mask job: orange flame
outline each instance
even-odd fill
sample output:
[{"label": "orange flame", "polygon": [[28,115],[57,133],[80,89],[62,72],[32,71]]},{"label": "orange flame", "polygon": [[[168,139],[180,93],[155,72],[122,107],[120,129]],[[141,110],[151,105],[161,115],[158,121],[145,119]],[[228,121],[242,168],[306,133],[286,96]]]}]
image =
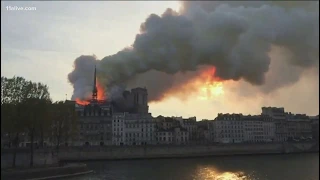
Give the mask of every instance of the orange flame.
[{"label": "orange flame", "polygon": [[222,81],[221,79],[215,76],[216,70],[216,68],[215,67],[211,67],[201,73],[201,79],[205,79],[206,84],[207,83],[218,82]]},{"label": "orange flame", "polygon": [[201,96],[197,98],[204,100],[208,100],[213,98],[213,96],[218,96],[224,94],[223,85],[222,80],[219,78],[215,76],[216,69],[217,68],[213,67],[206,70],[201,74],[202,79],[204,80],[204,84],[200,86],[200,92]]},{"label": "orange flame", "polygon": [[[211,99],[211,97],[216,96],[223,94],[223,79],[220,78],[215,75],[216,73],[216,68],[213,66],[209,66],[211,67],[205,66],[207,67],[200,67],[199,71],[197,72],[192,72],[194,73],[191,78],[190,78],[182,84],[175,86],[163,93],[161,97],[150,102],[152,103],[156,103],[161,101],[171,96],[173,96],[183,101],[187,100],[191,95],[191,93],[195,93],[192,95],[200,96],[199,99]],[[180,78],[184,79],[185,78],[185,74],[181,73],[176,75],[175,74],[176,78]]]},{"label": "orange flame", "polygon": [[97,100],[106,100],[105,90],[100,84],[97,78]]},{"label": "orange flame", "polygon": [[90,103],[88,101],[79,99],[80,98],[76,98],[76,103],[80,105],[87,105]]},{"label": "orange flame", "polygon": [[[98,80],[97,78],[97,85],[96,83],[97,89],[97,100],[101,101],[102,100],[106,100],[107,98],[105,94],[105,90],[101,85]],[[76,98],[76,100],[75,100],[77,104],[82,105],[86,105],[90,104],[89,99],[90,101],[90,97],[88,97],[84,100],[79,99],[81,98]]]}]

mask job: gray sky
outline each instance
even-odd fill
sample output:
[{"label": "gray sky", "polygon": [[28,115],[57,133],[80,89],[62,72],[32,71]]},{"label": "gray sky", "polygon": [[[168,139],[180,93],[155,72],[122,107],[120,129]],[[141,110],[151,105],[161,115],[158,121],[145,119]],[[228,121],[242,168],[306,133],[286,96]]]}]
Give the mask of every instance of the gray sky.
[{"label": "gray sky", "polygon": [[[151,13],[162,14],[166,8],[179,9],[179,3],[175,1],[150,2],[144,1],[137,1],[127,2],[123,1],[115,2],[110,1],[96,2],[85,1],[81,2],[7,2],[1,2],[1,49],[2,53],[1,60],[1,75],[9,77],[16,75],[35,81],[39,81],[48,84],[53,101],[65,99],[65,93],[70,98],[72,94],[72,86],[68,83],[67,76],[72,70],[73,61],[80,55],[90,55],[95,54],[99,59],[111,55],[132,44],[141,24]],[[319,90],[318,85],[319,77],[314,77],[312,69],[305,72],[298,82],[284,87],[268,95],[256,94],[250,94],[251,97],[239,94],[254,92],[255,87],[243,82],[224,82],[223,87],[224,93],[212,99],[204,101],[198,98],[192,98],[182,101],[173,97],[155,104],[150,104],[150,111],[155,115],[161,114],[166,115],[196,116],[200,118],[214,118],[218,112],[228,113],[237,112],[256,114],[260,112],[261,106],[284,106],[290,111],[314,115],[319,113]],[[6,6],[31,7],[36,7],[35,11],[21,11],[7,10]],[[278,51],[271,52],[272,62],[281,57]],[[246,87],[239,90],[239,86]]]},{"label": "gray sky", "polygon": [[[103,2],[89,2],[86,1],[82,2],[2,2],[1,16],[2,50],[1,65],[2,63],[1,75],[8,76],[18,75],[35,81],[39,81],[49,84],[51,95],[54,100],[65,99],[65,94],[71,97],[72,89],[67,80],[67,75],[72,69],[74,59],[80,55],[85,54],[91,55],[94,54],[99,58],[112,54],[131,44],[133,41],[142,21],[151,13],[161,13],[168,7],[178,7],[178,2],[126,2],[122,1],[118,2],[107,1]],[[31,7],[36,7],[36,11],[10,11],[6,10],[6,6]]]}]

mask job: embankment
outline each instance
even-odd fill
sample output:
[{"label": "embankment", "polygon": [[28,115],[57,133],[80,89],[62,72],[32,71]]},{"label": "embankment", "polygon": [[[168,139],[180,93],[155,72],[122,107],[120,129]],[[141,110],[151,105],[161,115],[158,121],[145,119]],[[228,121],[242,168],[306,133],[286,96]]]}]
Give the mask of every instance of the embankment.
[{"label": "embankment", "polygon": [[47,180],[52,179],[63,178],[81,175],[91,173],[92,171],[87,168],[86,164],[69,164],[64,166],[58,167],[37,168],[32,168],[21,170],[16,169],[12,170],[2,170],[1,173],[1,179],[20,180]]},{"label": "embankment", "polygon": [[319,142],[304,142],[302,143],[279,143],[257,144],[229,144],[211,145],[165,146],[142,146],[100,147],[86,147],[70,148],[61,150],[59,154],[59,160],[64,161],[74,161],[97,160],[109,160],[132,159],[164,158],[193,157],[209,156],[228,155],[243,155],[266,154],[296,153],[313,152],[319,152]]},{"label": "embankment", "polygon": [[[58,164],[59,161],[57,156],[53,156],[51,150],[47,149],[42,149],[40,150],[35,150],[35,152],[33,158],[33,163],[35,167],[53,166]],[[31,159],[29,147],[26,149],[19,149],[17,150],[16,159],[16,167],[29,167],[30,163],[30,157]],[[1,169],[8,168],[12,167],[13,157],[13,149],[1,149]]]},{"label": "embankment", "polygon": [[73,164],[59,165],[59,161],[57,155],[52,154],[51,149],[39,149],[35,150],[33,158],[33,166],[34,167],[30,168],[30,148],[17,149],[16,160],[16,168],[12,169],[13,155],[13,149],[1,149],[1,179],[20,180],[28,180],[26,179],[40,180],[55,179],[57,178],[75,176],[85,174],[92,172],[87,167],[85,164]]}]

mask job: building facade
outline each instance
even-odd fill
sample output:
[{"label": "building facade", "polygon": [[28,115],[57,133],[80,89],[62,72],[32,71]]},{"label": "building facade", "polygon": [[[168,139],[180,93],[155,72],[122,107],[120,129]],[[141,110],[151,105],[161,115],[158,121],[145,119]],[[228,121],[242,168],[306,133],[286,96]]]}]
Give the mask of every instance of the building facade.
[{"label": "building facade", "polygon": [[244,142],[245,140],[244,125],[244,121],[242,121],[242,114],[225,114],[219,113],[217,117],[215,119],[213,123],[214,135],[214,142],[221,143],[237,143]]},{"label": "building facade", "polygon": [[136,88],[130,90],[132,91],[124,91],[123,95],[124,101],[124,102],[120,105],[123,106],[119,111],[123,112],[138,113],[148,113],[149,109],[148,102],[148,93],[146,88],[143,88],[140,87]]},{"label": "building facade", "polygon": [[112,143],[113,141],[113,145],[145,145],[156,144],[155,135],[155,122],[153,119],[152,115],[148,113],[146,114],[140,114],[120,113],[114,113],[113,118],[112,124],[113,138]]},{"label": "building facade", "polygon": [[290,113],[287,117],[288,135],[287,133],[288,138],[293,139],[301,139],[312,138],[312,124],[310,119],[307,115],[303,114],[297,114],[293,115]]},{"label": "building facade", "polygon": [[78,114],[78,130],[79,134],[78,138],[73,143],[73,145],[78,146],[96,146],[111,145],[112,143],[112,106],[107,102],[93,102],[87,105],[81,105],[77,104],[75,109]]},{"label": "building facade", "polygon": [[275,134],[274,141],[281,142],[287,141],[288,137],[288,131],[287,114],[284,109],[283,107],[277,108],[279,107],[262,107],[262,111],[261,115],[267,116],[271,117],[274,122],[275,130]]},{"label": "building facade", "polygon": [[261,115],[265,115],[269,116],[274,120],[276,121],[279,120],[285,121],[286,120],[286,116],[285,109],[283,107],[277,108],[279,107],[261,107],[262,111]]},{"label": "building facade", "polygon": [[178,119],[178,121],[179,121],[182,128],[186,129],[189,133],[189,142],[192,143],[196,143],[197,141],[197,124],[196,117],[189,117],[191,118],[183,119]]},{"label": "building facade", "polygon": [[165,144],[170,145],[168,144],[175,145],[184,145],[189,143],[189,133],[186,129],[179,127],[172,127],[174,128],[164,129],[158,129],[156,133],[156,136],[157,144],[161,144],[163,145]]},{"label": "building facade", "polygon": [[264,133],[264,129],[263,122],[261,116],[257,115],[253,116],[249,115],[250,116],[243,116],[244,137],[244,142],[250,142],[252,143],[257,142],[261,142],[265,141]]},{"label": "building facade", "polygon": [[316,140],[319,140],[319,115],[315,116],[312,116],[310,117],[312,129],[312,138]]},{"label": "building facade", "polygon": [[197,125],[196,138],[198,144],[208,144],[213,142],[213,134],[212,127],[210,130],[210,126],[212,126],[212,121],[206,120],[200,120],[202,121],[197,121]]}]

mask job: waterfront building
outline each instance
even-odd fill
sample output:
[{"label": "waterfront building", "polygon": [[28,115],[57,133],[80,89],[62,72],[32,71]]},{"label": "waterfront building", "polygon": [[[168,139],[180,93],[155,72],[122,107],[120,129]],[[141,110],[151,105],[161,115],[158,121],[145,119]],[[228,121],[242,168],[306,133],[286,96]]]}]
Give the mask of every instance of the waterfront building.
[{"label": "waterfront building", "polygon": [[166,144],[179,145],[188,144],[189,142],[189,132],[185,129],[181,127],[171,127],[173,128],[165,129],[158,129],[156,133],[156,136],[157,144]]},{"label": "waterfront building", "polygon": [[111,145],[112,141],[112,107],[110,103],[106,102],[100,102],[96,101],[96,102],[92,101],[89,105],[84,105],[76,104],[76,111],[78,114],[78,125],[79,135],[77,139],[73,142],[73,145],[78,146],[96,146]]},{"label": "waterfront building", "polygon": [[178,121],[179,121],[182,128],[186,129],[189,133],[189,139],[190,143],[196,143],[197,139],[197,124],[196,117],[189,117],[191,118],[183,119],[178,119]]},{"label": "waterfront building", "polygon": [[125,127],[124,125],[125,117],[126,113],[114,113],[112,117],[112,144],[115,145],[124,145],[125,140],[125,136],[126,130],[123,128]]},{"label": "waterfront building", "polygon": [[286,113],[284,108],[283,107],[277,108],[279,107],[261,107],[262,111],[261,115],[266,116],[268,116],[272,118],[272,121],[274,121],[275,133],[274,137],[274,141],[281,142],[287,141],[288,137],[288,124],[286,120],[287,120],[287,113]]},{"label": "waterfront building", "polygon": [[261,107],[262,111],[261,115],[265,115],[270,116],[273,120],[278,121],[276,120],[282,121],[280,120],[284,121],[286,120],[286,116],[285,109],[283,107],[277,108],[279,107]]},{"label": "waterfront building", "polygon": [[312,138],[312,126],[310,118],[307,115],[303,114],[296,114],[294,115],[290,113],[290,114],[287,115],[288,134],[288,138],[295,139],[301,139]]},{"label": "waterfront building", "polygon": [[113,107],[111,101],[102,100],[98,100],[98,91],[97,86],[96,67],[94,71],[93,82],[92,99],[83,103],[74,102],[76,112],[78,116],[78,130],[79,134],[77,139],[72,142],[73,145],[78,146],[96,146],[111,145],[112,141],[112,126],[111,128],[112,121]]},{"label": "waterfront building", "polygon": [[271,142],[276,141],[276,128],[274,120],[269,116],[267,115],[261,115],[263,132],[263,141],[266,142]]},{"label": "waterfront building", "polygon": [[280,142],[281,142],[287,141],[288,137],[287,139],[288,129],[288,123],[285,121],[282,122],[278,121],[273,122],[275,123],[275,141]]},{"label": "waterfront building", "polygon": [[319,115],[315,116],[310,116],[311,123],[312,129],[312,135],[313,139],[318,140],[319,140]]},{"label": "waterfront building", "polygon": [[223,143],[240,143],[245,141],[244,126],[244,121],[242,121],[242,114],[225,114],[219,113],[218,115],[213,122],[214,138],[214,142]]},{"label": "waterfront building", "polygon": [[266,138],[264,136],[264,124],[260,115],[252,115],[254,116],[249,115],[248,116],[244,116],[242,117],[244,132],[244,141],[247,142],[262,142],[266,141]]},{"label": "waterfront building", "polygon": [[210,130],[210,126],[212,126],[212,121],[207,120],[197,121],[197,127],[196,136],[197,144],[205,144],[212,143],[213,141],[213,134],[212,127]]},{"label": "waterfront building", "polygon": [[156,125],[158,129],[165,129],[163,130],[171,129],[175,127],[179,127],[180,125],[179,121],[171,117],[167,117],[159,116],[156,118]]},{"label": "waterfront building", "polygon": [[184,119],[183,118],[182,116],[177,117],[175,116],[170,117],[180,122]]},{"label": "waterfront building", "polygon": [[145,113],[130,114],[130,113],[125,112],[123,113],[114,113],[112,122],[113,140],[113,145],[141,145],[156,144],[154,131],[155,133],[155,121],[153,121],[153,118],[150,113],[145,114]]},{"label": "waterfront building", "polygon": [[275,125],[271,117],[267,115],[253,115],[231,114],[222,114],[220,112],[213,122],[212,126],[214,137],[214,142],[225,143],[235,143],[248,142],[252,143],[259,142],[270,142],[275,140]]}]

